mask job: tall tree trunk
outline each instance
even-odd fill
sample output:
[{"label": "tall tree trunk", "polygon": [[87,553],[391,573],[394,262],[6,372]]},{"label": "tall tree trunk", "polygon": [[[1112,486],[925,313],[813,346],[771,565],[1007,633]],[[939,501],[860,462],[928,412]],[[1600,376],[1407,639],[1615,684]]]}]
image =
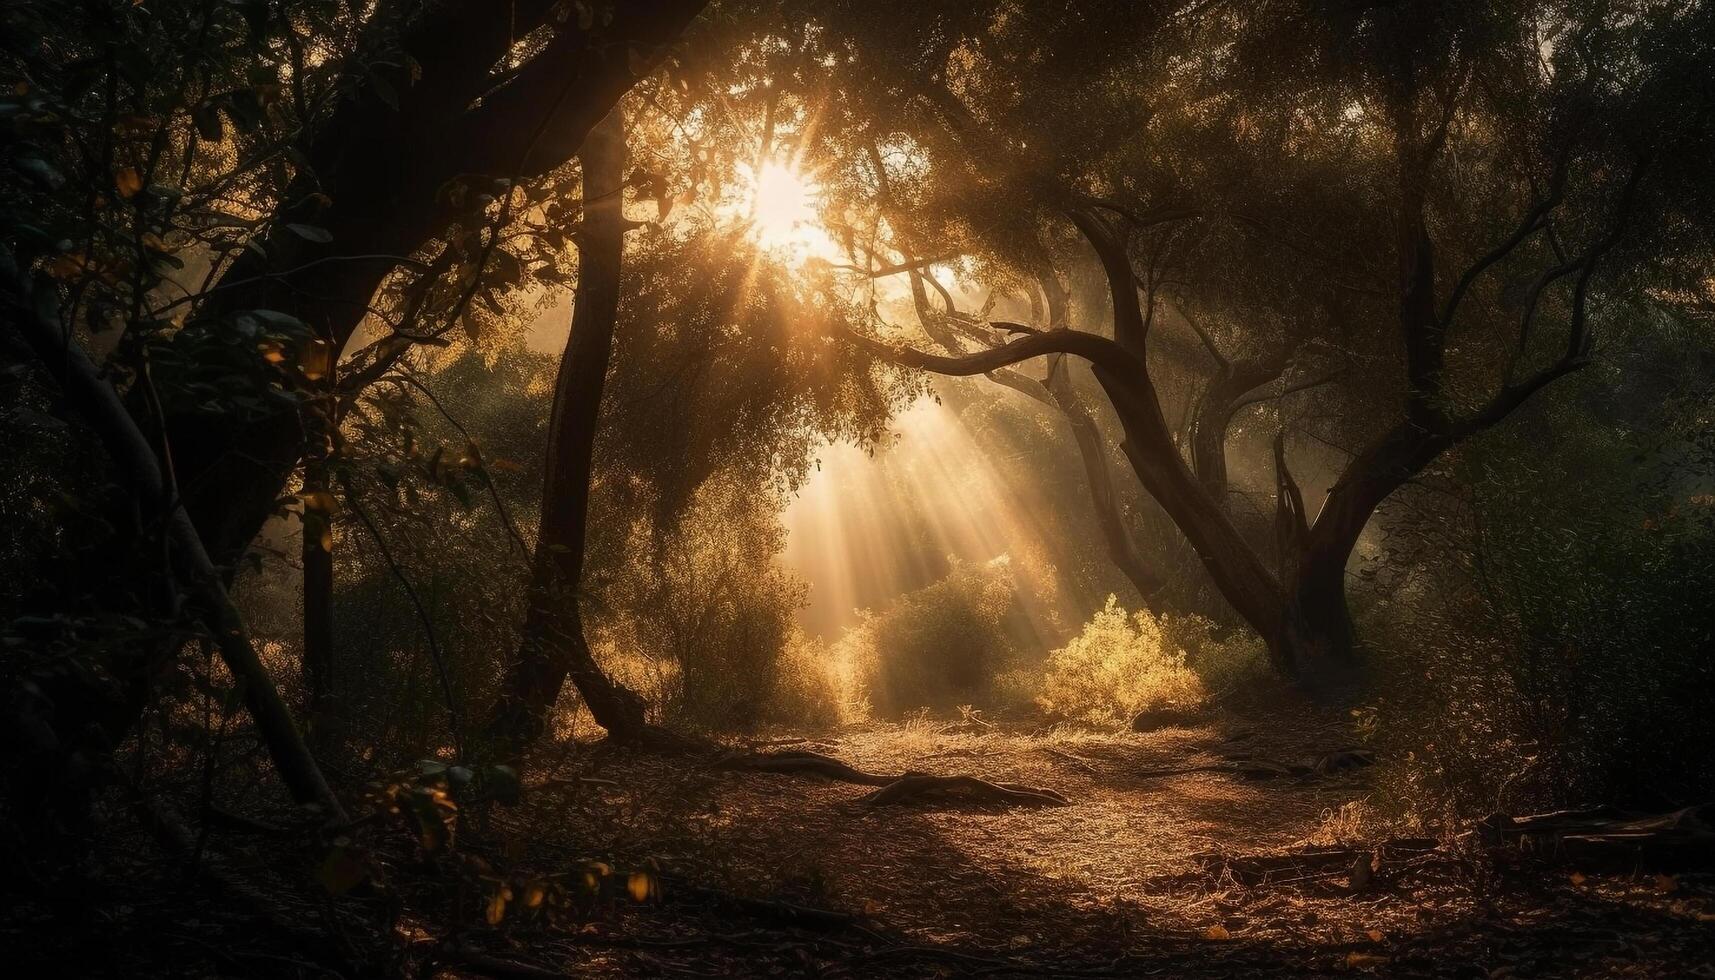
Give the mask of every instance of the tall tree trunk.
[{"label": "tall tree trunk", "polygon": [[584,212],[578,241],[580,259],[571,327],[557,375],[547,451],[540,529],[529,589],[529,608],[516,660],[503,681],[501,697],[489,726],[492,735],[518,746],[539,736],[569,674],[596,720],[617,740],[635,740],[645,733],[643,699],[605,675],[593,657],[584,634],[579,602],[585,555],[594,443],[618,313],[621,267],[627,222],[623,212],[625,137],[621,111],[616,109],[590,133],[582,149]]}]

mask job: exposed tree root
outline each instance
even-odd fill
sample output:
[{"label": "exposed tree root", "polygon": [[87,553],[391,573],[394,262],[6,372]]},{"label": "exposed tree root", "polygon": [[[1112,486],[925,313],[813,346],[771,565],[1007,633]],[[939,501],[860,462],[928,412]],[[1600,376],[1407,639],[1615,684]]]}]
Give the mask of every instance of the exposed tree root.
[{"label": "exposed tree root", "polygon": [[957,795],[969,800],[1006,805],[1046,806],[1067,806],[1071,802],[1057,791],[1018,784],[993,782],[969,775],[934,775],[917,772],[888,775],[859,770],[833,757],[808,751],[789,751],[780,753],[734,755],[720,760],[715,768],[740,771],[819,775],[834,780],[879,788],[861,799],[871,805],[894,805],[927,796]]},{"label": "exposed tree root", "polygon": [[729,756],[716,763],[716,768],[727,770],[817,775],[833,780],[863,785],[884,786],[902,777],[867,772],[853,767],[833,757],[810,751],[792,750],[773,753],[749,753]]},{"label": "exposed tree root", "polygon": [[1264,760],[1240,759],[1216,763],[1149,769],[1139,771],[1133,774],[1140,778],[1155,778],[1206,772],[1225,774],[1249,781],[1255,781],[1294,776],[1300,777],[1310,775],[1313,770],[1308,766],[1283,764]]}]

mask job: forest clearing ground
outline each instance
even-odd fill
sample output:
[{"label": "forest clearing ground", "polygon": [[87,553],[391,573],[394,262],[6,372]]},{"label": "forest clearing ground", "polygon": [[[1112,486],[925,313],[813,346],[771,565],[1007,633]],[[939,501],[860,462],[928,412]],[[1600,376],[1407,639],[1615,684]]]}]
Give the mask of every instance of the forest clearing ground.
[{"label": "forest clearing ground", "polygon": [[[1286,883],[1259,882],[1212,857],[1274,855],[1305,846],[1347,844],[1363,849],[1341,807],[1366,796],[1365,770],[1323,777],[1246,780],[1220,771],[1149,777],[1139,773],[1245,755],[1284,762],[1306,762],[1345,745],[1340,728],[1222,723],[1144,733],[1042,731],[924,723],[873,725],[777,745],[825,753],[871,772],[961,773],[1055,789],[1073,800],[1067,807],[1010,808],[945,801],[875,808],[859,801],[868,788],[809,776],[717,771],[676,759],[595,751],[578,757],[570,771],[604,780],[575,801],[541,795],[508,818],[542,833],[562,806],[561,824],[586,853],[610,855],[619,867],[651,863],[670,875],[661,906],[635,909],[591,932],[669,933],[660,948],[624,952],[566,943],[551,954],[524,935],[514,936],[515,951],[572,973],[674,974],[1255,976],[1354,975],[1477,977],[1715,976],[1715,883],[1709,876],[1573,875],[1568,867],[1493,875],[1455,857],[1387,858],[1371,888],[1348,888],[1349,861]],[[735,919],[671,892],[679,875],[731,893],[851,913],[857,921],[840,935],[808,934],[752,916]]]},{"label": "forest clearing ground", "polygon": [[[324,848],[279,849],[226,829],[210,834],[210,854],[243,886],[238,890],[190,872],[182,856],[164,856],[134,820],[114,818],[112,845],[91,853],[92,887],[60,897],[25,891],[0,918],[0,943],[19,976],[350,977],[957,977],[1430,977],[1469,980],[1581,977],[1715,978],[1715,874],[1612,873],[1562,864],[1494,866],[1457,848],[1383,850],[1373,884],[1349,888],[1353,853],[1367,853],[1386,832],[1367,828],[1341,807],[1370,795],[1369,770],[1252,780],[1224,771],[1144,775],[1239,757],[1301,764],[1348,744],[1343,726],[1225,718],[1199,727],[1108,733],[921,721],[762,741],[759,750],[816,750],[870,772],[964,774],[1058,790],[1069,806],[1009,807],[940,798],[879,807],[861,801],[873,787],[801,775],[722,770],[706,756],[640,754],[572,740],[545,747],[526,771],[522,803],[474,816],[459,832],[458,854],[427,861],[405,834],[376,828],[385,886],[331,898],[316,883]],[[454,870],[474,859],[505,873],[577,883],[592,860],[615,870],[600,897],[556,921],[512,907],[496,926],[482,922],[492,886]],[[655,882],[645,901],[631,898],[629,874],[644,869]]]}]

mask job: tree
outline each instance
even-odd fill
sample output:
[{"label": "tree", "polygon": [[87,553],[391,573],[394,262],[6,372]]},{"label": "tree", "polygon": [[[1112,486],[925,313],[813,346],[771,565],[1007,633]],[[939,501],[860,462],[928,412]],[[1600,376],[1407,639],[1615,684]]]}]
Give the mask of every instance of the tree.
[{"label": "tree", "polygon": [[634,741],[645,735],[644,700],[607,677],[591,654],[580,609],[595,441],[618,317],[624,237],[629,225],[624,212],[626,136],[622,110],[617,109],[593,129],[578,154],[583,166],[583,216],[578,236],[578,282],[570,331],[557,373],[550,421],[540,524],[529,586],[529,606],[519,650],[503,684],[501,700],[490,723],[491,733],[516,745],[536,738],[569,675],[598,723],[616,739]]},{"label": "tree", "polygon": [[[1619,6],[1592,11],[1587,22],[1545,9],[1551,36],[1562,39],[1552,63],[1541,62],[1537,19],[1522,8],[1462,13],[1427,4],[1394,10],[1329,13],[1287,5],[1212,19],[1242,39],[1253,59],[1224,67],[1150,10],[1131,16],[1102,7],[1023,19],[992,11],[926,9],[921,43],[880,70],[862,34],[878,25],[853,8],[823,9],[829,81],[867,133],[883,127],[902,134],[944,209],[968,229],[1027,195],[1043,220],[1074,226],[1106,278],[1112,336],[1065,328],[1034,332],[990,350],[949,356],[901,349],[869,336],[851,341],[926,371],[965,375],[990,372],[1043,355],[1069,353],[1089,361],[1125,433],[1124,450],[1142,484],[1172,518],[1233,610],[1262,636],[1282,673],[1345,673],[1352,663],[1352,634],[1345,596],[1346,562],[1380,503],[1444,452],[1498,424],[1542,388],[1588,362],[1593,295],[1620,302],[1651,263],[1637,237],[1658,224],[1636,212],[1665,205],[1645,179],[1662,157],[1685,160],[1704,144],[1700,116],[1679,116],[1686,99],[1707,106],[1707,88],[1682,75],[1691,51],[1658,47],[1658,40],[1692,33],[1667,13],[1639,21]],[[1211,147],[1146,141],[1171,129],[1154,121],[1205,117],[1212,102],[1228,152],[1292,169],[1321,170],[1353,197],[1337,215],[1293,214],[1315,237],[1373,243],[1372,229],[1387,229],[1398,271],[1337,317],[1356,326],[1357,343],[1400,369],[1393,419],[1364,412],[1363,379],[1348,402],[1363,440],[1314,515],[1307,512],[1282,441],[1276,456],[1277,561],[1238,528],[1218,492],[1224,482],[1212,448],[1246,379],[1225,378],[1201,440],[1202,480],[1189,464],[1165,409],[1151,352],[1160,283],[1136,268],[1140,235],[1169,216],[1180,222],[1223,210],[1242,220],[1221,185],[1188,180],[1175,163]],[[1115,138],[1109,124],[1078,135],[1045,110],[1106,86],[1120,101],[1103,120],[1145,135]],[[1450,376],[1452,360],[1505,349],[1509,336],[1515,348],[1501,377],[1477,369],[1490,390],[1478,396]],[[1504,265],[1510,274],[1536,266],[1507,327],[1509,298],[1473,290]],[[1296,49],[1283,39],[1310,46],[1312,68],[1289,86],[1260,51]],[[1551,307],[1563,325],[1558,351],[1544,361],[1537,319]],[[1206,82],[1186,95],[1174,89],[1175,56],[1198,68]],[[1008,221],[991,234],[995,253],[1018,255]],[[1437,254],[1456,257],[1455,273],[1440,273]],[[1486,82],[1503,78],[1511,95],[1501,99]],[[1090,36],[1126,39],[1091,51]],[[1266,94],[1248,84],[1248,70],[1267,80]],[[1453,165],[1453,148],[1481,168]],[[1194,317],[1196,290],[1178,296]],[[1502,225],[1503,201],[1519,216]],[[1272,275],[1302,274],[1281,262]],[[887,81],[865,87],[857,73]]]}]

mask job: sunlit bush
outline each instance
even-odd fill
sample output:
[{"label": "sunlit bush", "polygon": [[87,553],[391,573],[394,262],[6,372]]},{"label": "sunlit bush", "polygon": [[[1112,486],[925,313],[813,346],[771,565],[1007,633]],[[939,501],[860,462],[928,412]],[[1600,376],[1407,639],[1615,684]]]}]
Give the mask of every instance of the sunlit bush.
[{"label": "sunlit bush", "polygon": [[803,728],[817,728],[861,720],[868,716],[870,707],[857,679],[835,655],[826,642],[795,629],[777,663],[771,697],[763,714],[769,722]]},{"label": "sunlit bush", "polygon": [[870,611],[835,644],[835,656],[860,682],[877,712],[890,718],[918,708],[948,710],[962,704],[986,704],[993,679],[1013,666],[1018,654],[1007,626],[1017,602],[1015,584],[1009,563],[999,560],[986,563],[956,563],[948,575],[934,584],[901,596],[882,612]]},{"label": "sunlit bush", "polygon": [[[662,532],[643,520],[635,522],[623,547],[603,556],[592,617],[615,673],[628,674],[651,699],[661,720],[718,728],[743,728],[762,722],[778,702],[776,690],[789,648],[796,640],[795,611],[803,602],[804,585],[774,562],[784,542],[774,497],[734,479],[716,478],[695,491],[680,521]],[[647,667],[627,662],[633,657],[651,662]]]},{"label": "sunlit bush", "polygon": [[1100,726],[1123,725],[1139,712],[1169,704],[1189,705],[1201,702],[1207,694],[1204,685],[1187,663],[1189,652],[1211,639],[1213,625],[1196,617],[1155,617],[1145,610],[1128,614],[1110,595],[1104,608],[1098,611],[1077,637],[1047,657],[1039,705],[1052,715]]}]

